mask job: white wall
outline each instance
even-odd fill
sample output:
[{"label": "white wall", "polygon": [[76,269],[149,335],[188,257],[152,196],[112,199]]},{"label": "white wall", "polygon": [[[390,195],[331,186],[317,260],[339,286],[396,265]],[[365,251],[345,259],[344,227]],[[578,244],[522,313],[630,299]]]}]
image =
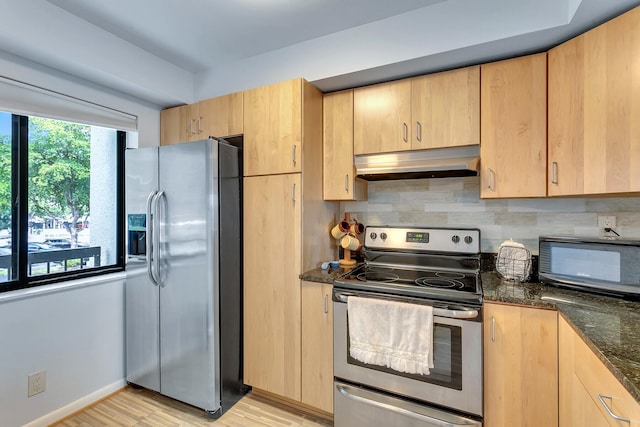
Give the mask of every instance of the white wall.
[{"label": "white wall", "polygon": [[[125,373],[124,344],[124,293],[123,274],[118,274],[115,279],[97,278],[100,283],[14,299],[10,299],[21,291],[0,294],[0,424],[4,427],[22,426],[34,420],[39,420],[32,425],[46,425],[123,386]],[[27,375],[46,369],[46,391],[31,397],[27,397]]]},{"label": "white wall", "polygon": [[[125,385],[124,332],[124,291],[123,274],[105,281],[107,276],[92,278],[100,283],[77,287],[72,286],[60,291],[41,293],[46,288],[0,293],[0,425],[8,427],[24,425],[35,420],[34,425],[45,425],[67,415],[120,388]],[[159,146],[159,115],[160,107],[34,63],[0,50],[0,75],[137,116],[138,120],[138,137],[133,146]],[[27,399],[27,375],[43,369],[47,371],[46,391]],[[35,293],[31,296],[16,298],[16,295]]]}]

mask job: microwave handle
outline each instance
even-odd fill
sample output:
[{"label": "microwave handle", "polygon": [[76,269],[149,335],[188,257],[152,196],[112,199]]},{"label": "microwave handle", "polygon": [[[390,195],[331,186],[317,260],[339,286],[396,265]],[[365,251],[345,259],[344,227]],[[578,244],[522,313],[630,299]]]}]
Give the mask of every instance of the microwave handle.
[{"label": "microwave handle", "polygon": [[[434,307],[433,310],[433,315],[435,316],[451,318],[458,319],[473,319],[478,317],[478,310],[474,309],[460,310],[452,310]],[[355,296],[354,294],[338,292],[335,292],[335,298],[339,301],[345,303],[347,302],[349,296]]]}]

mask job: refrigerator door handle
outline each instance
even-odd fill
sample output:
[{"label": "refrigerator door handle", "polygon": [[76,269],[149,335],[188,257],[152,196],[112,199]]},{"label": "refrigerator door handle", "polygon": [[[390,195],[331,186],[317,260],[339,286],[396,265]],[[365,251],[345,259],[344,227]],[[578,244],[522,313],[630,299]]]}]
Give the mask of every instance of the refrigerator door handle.
[{"label": "refrigerator door handle", "polygon": [[154,200],[154,236],[153,234],[154,242],[154,250],[153,248],[154,256],[153,262],[154,264],[154,272],[156,281],[158,285],[162,286],[163,284],[162,275],[160,270],[161,266],[161,253],[160,244],[161,236],[160,229],[161,231],[160,218],[160,209],[159,205],[162,198],[166,198],[164,191],[159,191],[156,196]]},{"label": "refrigerator door handle", "polygon": [[158,192],[152,191],[149,195],[147,199],[146,208],[146,234],[145,238],[146,244],[146,259],[147,273],[152,283],[156,286],[159,286],[154,276],[152,269],[152,258],[154,255],[153,245],[154,237],[153,239],[154,231],[152,209],[153,201]]}]

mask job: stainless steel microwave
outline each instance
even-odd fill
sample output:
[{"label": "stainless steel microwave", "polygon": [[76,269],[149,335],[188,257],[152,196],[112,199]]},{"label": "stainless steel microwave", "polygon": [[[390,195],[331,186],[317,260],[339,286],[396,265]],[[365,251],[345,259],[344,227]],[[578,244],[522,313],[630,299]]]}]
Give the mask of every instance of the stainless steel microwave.
[{"label": "stainless steel microwave", "polygon": [[634,296],[640,296],[640,240],[587,238],[559,236],[540,236],[539,241],[539,277],[542,282],[550,283],[593,291]]}]

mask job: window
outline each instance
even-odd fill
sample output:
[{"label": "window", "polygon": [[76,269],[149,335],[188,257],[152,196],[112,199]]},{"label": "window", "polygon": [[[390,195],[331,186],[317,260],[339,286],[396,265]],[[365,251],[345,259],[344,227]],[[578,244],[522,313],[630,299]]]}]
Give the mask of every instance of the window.
[{"label": "window", "polygon": [[124,265],[123,256],[123,160],[125,141],[125,132],[102,127],[59,120],[0,112],[0,291],[36,286],[57,281],[122,270]]}]

